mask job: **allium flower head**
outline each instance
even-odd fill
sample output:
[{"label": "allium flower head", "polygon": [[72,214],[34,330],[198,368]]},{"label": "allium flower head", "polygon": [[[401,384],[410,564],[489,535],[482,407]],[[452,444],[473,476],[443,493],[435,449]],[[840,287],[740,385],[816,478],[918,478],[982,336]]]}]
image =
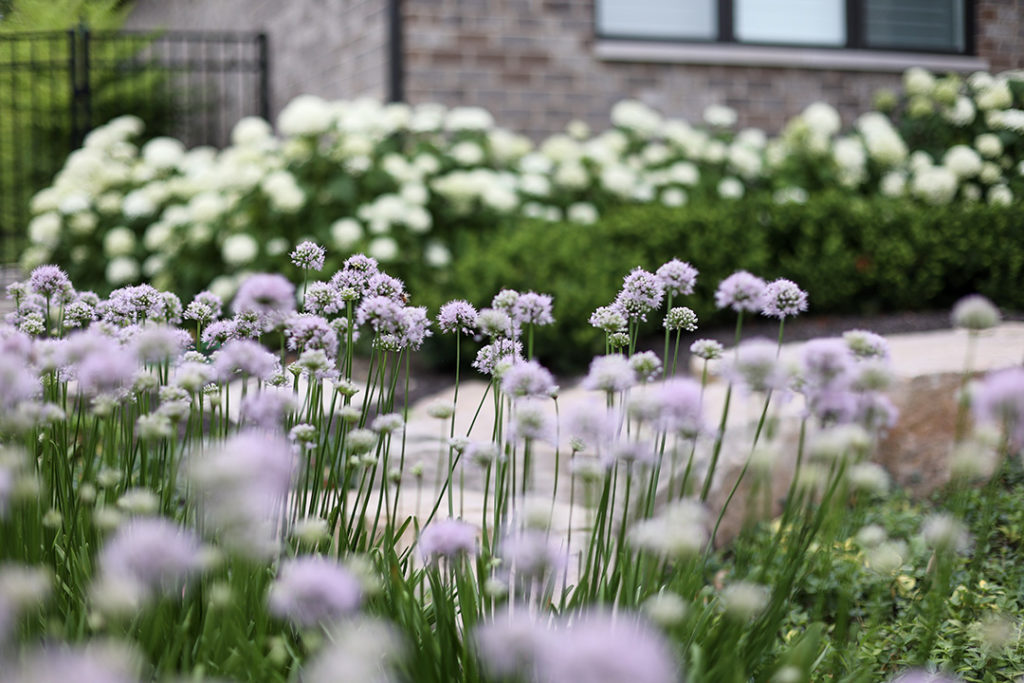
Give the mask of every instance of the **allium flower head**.
[{"label": "allium flower head", "polygon": [[373,296],[383,296],[394,300],[400,303],[404,303],[407,299],[403,282],[399,279],[382,272],[372,274],[366,284],[366,290],[364,296],[368,297]]},{"label": "allium flower head", "polygon": [[715,295],[715,303],[718,308],[732,308],[735,312],[749,311],[756,312],[761,309],[763,292],[766,286],[765,281],[745,271],[738,271],[725,279],[720,283]]},{"label": "allium flower head", "polygon": [[614,306],[602,306],[595,310],[591,315],[589,319],[590,325],[594,327],[602,330],[609,334],[620,332],[626,329],[627,322],[626,318],[620,310]]},{"label": "allium flower head", "polygon": [[554,380],[550,372],[535,361],[523,361],[512,364],[502,375],[502,391],[508,395],[515,397],[547,397],[555,387]]},{"label": "allium flower head", "polygon": [[260,391],[248,394],[242,401],[240,408],[240,415],[246,425],[266,430],[280,430],[288,414],[295,410],[296,406],[292,391],[288,390],[266,387]]},{"label": "allium flower head", "polygon": [[522,344],[518,340],[506,339],[498,339],[490,344],[486,345],[479,350],[472,366],[483,374],[496,376],[518,361],[522,360]]},{"label": "allium flower head", "polygon": [[496,679],[523,680],[537,680],[535,673],[535,662],[540,646],[550,634],[543,624],[537,622],[524,610],[518,610],[514,613],[500,614],[491,621],[479,623],[473,631],[473,642],[475,651],[484,669]]},{"label": "allium flower head", "polygon": [[764,339],[752,339],[742,342],[737,348],[736,358],[729,363],[726,372],[732,381],[740,383],[752,392],[766,392],[783,387],[785,380],[785,375],[777,359],[777,344]]},{"label": "allium flower head", "polygon": [[477,548],[477,532],[473,526],[460,520],[452,519],[444,519],[435,521],[428,525],[421,531],[418,543],[420,555],[426,560],[431,561],[443,557],[450,560],[463,555],[475,555]]},{"label": "allium flower head", "polygon": [[237,329],[237,323],[233,320],[218,320],[209,324],[202,332],[202,341],[208,345],[223,345],[229,340],[235,337]]},{"label": "allium flower head", "polygon": [[510,419],[510,430],[517,439],[538,441],[553,442],[555,438],[555,432],[553,423],[545,408],[544,403],[536,399],[526,399],[517,403]]},{"label": "allium flower head", "polygon": [[686,295],[692,294],[699,271],[688,263],[674,258],[658,268],[655,274],[661,282],[666,294],[673,296]]},{"label": "allium flower head", "polygon": [[768,284],[764,290],[761,307],[761,312],[766,316],[781,319],[788,317],[793,317],[807,310],[807,293],[799,288],[794,282],[786,279],[778,279]]},{"label": "allium flower head", "polygon": [[496,308],[480,309],[474,325],[485,335],[492,338],[508,338],[516,335],[517,330],[510,315],[505,310]]},{"label": "allium flower head", "polygon": [[425,307],[406,306],[402,308],[399,317],[399,326],[397,332],[401,348],[408,348],[414,350],[418,350],[426,338],[433,335],[430,329],[430,321],[427,315]]},{"label": "allium flower head", "polygon": [[304,627],[328,624],[356,611],[362,602],[362,588],[359,580],[347,570],[330,559],[319,556],[305,556],[283,561],[279,575],[269,589],[268,602],[271,613]]},{"label": "allium flower head", "polygon": [[660,429],[678,434],[686,438],[694,438],[702,431],[703,424],[700,383],[688,378],[677,378],[668,380],[658,387],[655,395],[658,406],[658,425]]},{"label": "allium flower head", "polygon": [[668,312],[663,323],[666,330],[671,331],[684,330],[682,331],[692,332],[697,330],[698,322],[697,315],[689,307],[673,307]]},{"label": "allium flower head", "polygon": [[536,529],[525,529],[505,536],[501,544],[499,553],[506,566],[520,578],[541,578],[549,572],[561,569],[565,564],[567,559],[565,550],[544,530]]},{"label": "allium flower head", "polygon": [[41,392],[42,387],[38,379],[32,372],[23,359],[12,353],[0,352],[0,413],[7,413],[14,410],[17,405],[25,401],[31,400]]},{"label": "allium flower head", "polygon": [[518,291],[510,289],[503,289],[493,297],[491,305],[492,308],[504,311],[511,316],[514,307],[520,296]]},{"label": "allium flower head", "polygon": [[322,350],[332,359],[337,353],[339,342],[336,332],[327,320],[317,315],[296,313],[289,316],[285,323],[284,331],[289,349],[300,353],[306,350],[317,349]]},{"label": "allium flower head", "polygon": [[29,286],[32,291],[48,299],[67,294],[73,291],[71,282],[67,274],[61,269],[54,265],[40,265],[33,270],[29,278]]},{"label": "allium flower head", "polygon": [[257,274],[249,277],[240,286],[232,304],[235,313],[252,312],[268,317],[274,327],[284,321],[288,314],[295,310],[295,286],[289,281],[279,274]]},{"label": "allium flower head", "polygon": [[441,306],[437,319],[439,328],[442,333],[460,333],[468,336],[474,334],[478,314],[475,308],[468,302],[464,300],[452,300]]},{"label": "allium flower head", "polygon": [[200,568],[200,545],[196,535],[163,518],[137,518],[126,522],[104,545],[98,560],[100,571],[107,578],[129,582],[143,589],[146,593],[172,595],[180,593],[183,582],[194,572]]},{"label": "allium flower head", "polygon": [[525,325],[529,324],[539,326],[547,325],[555,322],[552,313],[552,296],[544,294],[539,294],[531,291],[519,295],[511,309],[511,316],[518,325]]},{"label": "allium flower head", "polygon": [[[206,323],[220,318],[223,310],[223,300],[217,295],[209,291],[203,291],[196,295],[186,310],[185,315],[185,319],[191,319]],[[200,310],[208,316],[204,319],[189,314],[188,310]],[[192,309],[193,306],[199,307],[196,309]]]},{"label": "allium flower head", "polygon": [[683,499],[670,505],[656,516],[642,521],[633,526],[628,535],[630,545],[663,558],[676,560],[692,557],[701,552],[709,540],[708,516],[706,508],[693,500]]},{"label": "allium flower head", "polygon": [[966,526],[951,515],[944,513],[935,513],[926,518],[922,524],[921,535],[925,542],[931,547],[940,552],[964,552],[970,547],[970,539]]},{"label": "allium flower head", "polygon": [[135,355],[119,347],[109,345],[108,348],[86,354],[74,369],[79,389],[85,396],[112,395],[131,385],[138,367]]},{"label": "allium flower head", "polygon": [[131,651],[110,645],[101,647],[49,647],[41,649],[25,659],[20,665],[11,664],[4,669],[4,683],[65,683],[72,680],[78,683],[134,683],[141,679],[141,666]]},{"label": "allium flower head", "polygon": [[662,369],[662,363],[660,358],[652,351],[642,351],[633,354],[629,359],[630,365],[634,371],[637,379],[644,384],[655,380]]},{"label": "allium flower head", "polygon": [[337,289],[324,282],[313,282],[308,285],[303,302],[303,307],[306,312],[326,316],[333,316],[345,310],[345,303]]},{"label": "allium flower head", "polygon": [[582,384],[583,388],[591,390],[598,390],[613,393],[623,391],[633,386],[637,380],[636,373],[626,356],[618,355],[596,356],[591,363],[589,371]]},{"label": "allium flower head", "polygon": [[344,263],[342,269],[331,278],[330,284],[340,291],[345,288],[351,288],[361,297],[364,293],[371,277],[379,272],[378,262],[374,259],[361,254],[357,254],[348,258]]},{"label": "allium flower head", "polygon": [[767,586],[744,581],[739,581],[725,587],[720,594],[721,605],[727,614],[741,620],[749,619],[762,611],[768,604],[770,592]]},{"label": "allium flower head", "polygon": [[391,433],[402,429],[405,423],[403,417],[398,413],[388,413],[375,417],[370,427],[376,432],[381,433]]},{"label": "allium flower head", "polygon": [[998,326],[1001,317],[998,308],[988,299],[980,295],[971,295],[961,298],[954,306],[952,312],[952,320],[955,327],[964,328],[970,330],[983,330]]},{"label": "allium flower head", "polygon": [[356,320],[359,325],[369,323],[377,334],[398,334],[401,323],[402,307],[400,303],[386,296],[369,296],[361,302],[356,312]]},{"label": "allium flower head", "polygon": [[972,405],[973,412],[977,421],[1005,427],[1014,445],[1019,448],[1024,445],[1024,368],[1011,368],[988,374],[975,389]]},{"label": "allium flower head", "polygon": [[276,356],[256,342],[247,340],[230,340],[224,344],[214,356],[214,367],[218,376],[227,381],[234,379],[236,375],[250,376],[266,380],[276,371],[278,364]]},{"label": "allium flower head", "polygon": [[646,314],[660,306],[664,296],[664,286],[658,277],[640,268],[636,268],[625,277],[623,287],[617,296],[614,305],[627,317],[634,320],[646,320]]},{"label": "allium flower head", "polygon": [[819,389],[827,387],[845,387],[851,378],[851,367],[852,355],[846,343],[841,338],[822,338],[808,341],[803,347],[801,355],[801,369],[804,383],[813,389]]},{"label": "allium flower head", "polygon": [[291,262],[296,266],[302,269],[319,271],[323,268],[326,252],[324,248],[311,241],[307,240],[300,243],[293,250],[290,255]]},{"label": "allium flower head", "polygon": [[724,350],[722,344],[714,340],[708,339],[701,339],[693,342],[690,347],[690,352],[694,355],[705,360],[713,360],[721,357]]},{"label": "allium flower head", "polygon": [[131,345],[140,361],[144,363],[161,363],[174,361],[192,344],[191,336],[183,330],[166,325],[158,324],[147,324],[133,337]]},{"label": "allium flower head", "polygon": [[882,336],[866,330],[851,330],[843,333],[843,338],[852,354],[859,359],[870,359],[875,358],[885,360],[889,358],[889,344]]}]

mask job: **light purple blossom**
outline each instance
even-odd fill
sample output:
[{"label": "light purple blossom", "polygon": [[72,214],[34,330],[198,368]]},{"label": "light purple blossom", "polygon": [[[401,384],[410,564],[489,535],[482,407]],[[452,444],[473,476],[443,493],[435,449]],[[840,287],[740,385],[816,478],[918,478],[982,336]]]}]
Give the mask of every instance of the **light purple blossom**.
[{"label": "light purple blossom", "polygon": [[664,319],[663,324],[667,331],[675,331],[682,330],[690,332],[696,331],[698,324],[698,319],[696,314],[689,307],[674,307],[669,310]]},{"label": "light purple blossom", "polygon": [[427,315],[425,307],[417,307],[407,306],[401,309],[399,317],[399,326],[397,332],[401,348],[407,348],[418,351],[426,338],[432,335],[430,328],[430,321]]},{"label": "light purple blossom", "polygon": [[202,333],[202,340],[205,344],[210,345],[216,344],[223,345],[229,340],[234,338],[237,325],[234,320],[218,320],[211,323]]},{"label": "light purple blossom", "polygon": [[111,343],[108,347],[88,354],[77,364],[75,373],[78,381],[79,391],[87,396],[110,395],[115,394],[132,384],[138,366],[135,355]]},{"label": "light purple blossom", "polygon": [[738,312],[747,311],[758,312],[761,308],[762,298],[766,285],[764,280],[745,271],[738,271],[725,279],[720,283],[715,295],[716,306],[720,309],[729,307]]},{"label": "light purple blossom", "polygon": [[589,324],[594,327],[600,329],[609,334],[617,333],[626,329],[627,322],[626,318],[620,310],[614,306],[603,306],[596,309],[591,315],[589,319]]},{"label": "light purple blossom", "polygon": [[698,382],[687,378],[677,378],[668,380],[658,387],[655,395],[659,408],[658,423],[661,430],[677,433],[686,438],[694,438],[703,430],[701,387]]},{"label": "light purple blossom", "polygon": [[284,331],[289,349],[300,353],[309,349],[321,349],[332,359],[337,353],[339,343],[337,334],[326,319],[316,315],[295,313],[288,317],[285,324]]},{"label": "light purple blossom", "polygon": [[742,342],[737,348],[736,358],[727,365],[725,373],[731,381],[739,383],[752,392],[766,392],[781,388],[785,385],[786,376],[777,360],[777,344],[764,339],[752,339]]},{"label": "light purple blossom", "polygon": [[493,297],[491,305],[492,308],[504,311],[511,316],[516,303],[520,295],[518,291],[510,289],[503,289]]},{"label": "light purple blossom", "polygon": [[24,359],[12,353],[0,353],[0,413],[7,413],[15,408],[21,402],[31,400],[41,392],[41,386],[39,381],[33,374]]},{"label": "light purple blossom", "polygon": [[402,312],[402,307],[400,303],[386,296],[371,296],[364,299],[360,304],[356,312],[356,321],[358,325],[369,324],[377,334],[396,334],[400,331]]},{"label": "light purple blossom", "polygon": [[172,292],[165,291],[160,293],[164,303],[163,318],[159,321],[171,325],[176,325],[181,322],[183,310],[180,298]]},{"label": "light purple blossom", "polygon": [[615,438],[618,423],[616,417],[607,410],[605,406],[596,402],[584,403],[571,410],[567,420],[567,431],[570,437],[588,449],[594,452],[599,452],[610,442]]},{"label": "light purple blossom", "polygon": [[350,572],[332,560],[319,556],[305,556],[283,561],[278,577],[269,589],[268,603],[271,613],[304,627],[328,624],[356,611],[362,602],[362,590],[359,580]]},{"label": "light purple blossom", "polygon": [[182,585],[189,576],[200,568],[200,545],[197,537],[190,531],[185,530],[168,520],[160,518],[135,518],[121,526],[102,548],[98,560],[100,571],[107,579],[128,582],[150,594],[180,595]]},{"label": "light purple blossom", "polygon": [[438,326],[442,333],[460,333],[468,336],[474,334],[476,326],[477,311],[470,303],[464,300],[453,300],[442,305],[437,317]]},{"label": "light purple blossom", "polygon": [[371,277],[379,272],[378,262],[374,259],[361,254],[355,254],[345,261],[342,269],[333,276],[330,281],[331,286],[339,290],[350,288],[356,292],[357,296],[362,297],[365,292]]},{"label": "light purple blossom", "polygon": [[673,258],[658,268],[655,274],[661,282],[666,293],[671,296],[688,295],[692,294],[699,271],[690,264]]},{"label": "light purple blossom", "polygon": [[305,311],[318,315],[328,316],[337,314],[345,310],[345,303],[337,289],[324,282],[312,282],[307,288],[303,304]]},{"label": "light purple blossom", "polygon": [[147,324],[134,335],[131,346],[142,363],[162,363],[175,361],[192,343],[191,335],[181,329],[161,324]]},{"label": "light purple blossom", "polygon": [[660,279],[655,275],[640,268],[636,268],[625,277],[623,287],[617,296],[614,305],[623,315],[630,319],[646,321],[646,314],[660,306],[664,297],[664,287]]},{"label": "light purple blossom", "polygon": [[420,555],[426,560],[431,561],[443,557],[450,560],[463,555],[475,555],[477,550],[477,531],[473,526],[463,521],[454,519],[435,520],[421,531],[418,543]]},{"label": "light purple blossom", "polygon": [[4,670],[4,683],[66,683],[70,681],[77,683],[137,683],[141,677],[133,658],[128,653],[112,648],[108,650],[83,647],[54,646],[40,649],[16,667],[12,664],[12,671]]},{"label": "light purple blossom", "polygon": [[806,292],[800,289],[796,283],[786,279],[778,279],[765,286],[762,298],[761,307],[763,315],[777,318],[781,320],[787,317],[792,317],[807,310],[808,302],[808,297]]},{"label": "light purple blossom", "polygon": [[847,386],[851,380],[852,364],[852,355],[846,343],[841,338],[822,338],[808,341],[804,346],[801,353],[801,365],[804,384],[814,388],[820,388],[828,386]]},{"label": "light purple blossom", "polygon": [[230,381],[237,375],[249,376],[264,380],[269,379],[277,369],[278,365],[277,358],[258,343],[247,340],[230,340],[224,344],[214,356],[214,366],[218,377],[225,381]]},{"label": "light purple blossom", "polygon": [[636,374],[628,359],[622,355],[613,354],[605,356],[597,356],[592,361],[587,375],[582,382],[583,389],[602,391],[612,393],[623,391],[635,385],[637,381]]},{"label": "light purple blossom", "polygon": [[555,437],[555,428],[551,418],[545,409],[543,402],[537,399],[529,398],[516,402],[510,421],[510,430],[515,437],[520,440],[544,441],[550,443],[554,443]]},{"label": "light purple blossom", "polygon": [[974,415],[978,421],[990,423],[1005,428],[1016,449],[1024,446],[1024,368],[1011,368],[988,374],[975,389],[972,404]]},{"label": "light purple blossom", "polygon": [[518,325],[529,325],[541,326],[550,324],[554,322],[552,314],[552,296],[545,294],[539,294],[531,291],[519,295],[511,309],[511,316]]},{"label": "light purple blossom", "polygon": [[518,340],[506,339],[499,339],[480,348],[472,365],[476,369],[483,374],[492,376],[506,364],[510,365],[522,359],[522,344]]},{"label": "light purple blossom", "polygon": [[638,380],[643,383],[647,383],[655,380],[662,369],[662,363],[660,358],[652,351],[642,351],[633,354],[629,359],[630,366],[632,367]]},{"label": "light purple blossom", "polygon": [[404,287],[404,283],[399,279],[382,272],[379,272],[372,275],[368,280],[366,286],[365,297],[382,296],[392,299],[400,303],[404,303],[407,299]]},{"label": "light purple blossom", "polygon": [[307,240],[298,244],[290,254],[291,262],[296,266],[302,269],[319,271],[323,268],[326,252],[324,248],[311,241]]},{"label": "light purple blossom", "polygon": [[514,397],[539,396],[548,397],[555,387],[554,379],[548,370],[535,361],[523,361],[515,363],[502,374],[501,386],[504,393]]},{"label": "light purple blossom", "polygon": [[873,358],[888,359],[890,355],[888,343],[881,335],[865,330],[850,330],[843,333],[843,339],[851,353],[859,359],[869,359]]},{"label": "light purple blossom", "polygon": [[166,303],[160,292],[149,285],[143,284],[135,286],[124,287],[112,291],[107,300],[100,303],[97,307],[97,311],[102,320],[120,326],[139,323],[145,320],[164,321]]},{"label": "light purple blossom", "polygon": [[520,579],[541,578],[550,572],[556,572],[566,565],[567,551],[546,532],[536,529],[524,529],[504,537],[499,553],[505,564]]},{"label": "light purple blossom", "polygon": [[254,274],[243,281],[238,290],[232,303],[233,310],[237,313],[254,312],[269,319],[273,327],[279,325],[296,307],[294,285],[280,274]]},{"label": "light purple blossom", "polygon": [[475,325],[483,335],[493,338],[504,338],[517,336],[518,330],[512,318],[504,309],[494,308],[486,308],[480,310],[475,321]]},{"label": "light purple blossom", "polygon": [[86,326],[96,319],[96,311],[94,307],[84,300],[76,299],[65,306],[64,311],[63,325],[67,329],[81,328]]},{"label": "light purple blossom", "polygon": [[241,401],[240,414],[245,424],[265,430],[280,430],[287,415],[295,409],[295,400],[290,390],[267,387],[260,391],[249,394]]},{"label": "light purple blossom", "polygon": [[66,295],[72,291],[72,284],[67,274],[61,269],[54,265],[42,265],[35,268],[29,276],[29,286],[33,292],[49,299]]},{"label": "light purple blossom", "polygon": [[476,653],[484,669],[495,679],[506,680],[540,681],[536,674],[535,665],[539,648],[549,634],[548,628],[533,619],[527,610],[518,610],[513,613],[504,613],[497,615],[495,619],[478,624],[473,632],[473,642]]}]

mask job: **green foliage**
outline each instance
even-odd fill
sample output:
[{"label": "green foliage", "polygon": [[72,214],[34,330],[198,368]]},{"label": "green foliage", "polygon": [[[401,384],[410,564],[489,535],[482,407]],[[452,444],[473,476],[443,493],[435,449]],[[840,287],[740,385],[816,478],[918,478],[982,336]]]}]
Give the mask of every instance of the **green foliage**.
[{"label": "green foliage", "polygon": [[[585,323],[594,308],[610,303],[621,285],[621,277],[636,265],[653,270],[673,256],[700,265],[696,294],[674,304],[693,307],[704,325],[728,319],[717,315],[712,300],[718,282],[735,270],[745,269],[768,279],[785,276],[811,292],[811,313],[866,313],[944,308],[966,293],[980,292],[1007,308],[1024,308],[1024,296],[1017,285],[1024,276],[1024,235],[1017,209],[965,203],[935,208],[900,199],[864,199],[836,192],[814,195],[805,204],[776,204],[765,196],[749,196],[741,201],[694,202],[684,207],[628,206],[611,211],[591,226],[524,221],[481,234],[465,235],[456,249],[450,282],[412,283],[418,302],[434,307],[457,293],[475,304],[486,305],[500,288],[534,289],[554,295],[556,324],[538,331],[549,362],[578,364],[600,349],[603,337]],[[660,320],[649,320],[646,329],[655,333]]]}]

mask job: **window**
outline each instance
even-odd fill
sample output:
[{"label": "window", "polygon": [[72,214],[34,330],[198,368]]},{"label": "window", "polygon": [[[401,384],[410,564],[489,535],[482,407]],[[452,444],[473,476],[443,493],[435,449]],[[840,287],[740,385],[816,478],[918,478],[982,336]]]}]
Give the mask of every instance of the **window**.
[{"label": "window", "polygon": [[596,0],[596,26],[599,37],[610,38],[804,46],[965,54],[972,51],[970,17],[973,0]]}]

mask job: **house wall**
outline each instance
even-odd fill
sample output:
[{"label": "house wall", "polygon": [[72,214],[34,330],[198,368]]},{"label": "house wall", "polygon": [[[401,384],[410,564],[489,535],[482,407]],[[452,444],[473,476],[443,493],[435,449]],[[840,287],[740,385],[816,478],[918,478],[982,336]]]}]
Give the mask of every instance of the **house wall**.
[{"label": "house wall", "polygon": [[135,0],[134,8],[127,22],[127,28],[148,29],[265,31],[268,35],[270,60],[270,110],[273,118],[296,95],[307,93],[333,99],[366,95],[382,98],[386,95],[387,43],[386,3],[382,0]]},{"label": "house wall", "polygon": [[[670,115],[697,121],[708,104],[726,104],[739,110],[739,126],[756,126],[775,131],[812,101],[826,100],[838,108],[846,123],[869,107],[878,88],[899,88],[903,65],[883,71],[845,67],[841,70],[646,61],[613,61],[596,57],[598,42],[594,36],[594,0],[405,0],[404,9],[406,51],[405,72],[406,97],[411,102],[432,101],[480,105],[494,111],[501,125],[539,137],[561,129],[575,117],[599,129],[607,128],[609,108],[622,98],[637,98]],[[1024,3],[1020,0],[976,0],[978,60],[960,59],[964,71],[988,65],[997,70],[1024,67]]]}]

